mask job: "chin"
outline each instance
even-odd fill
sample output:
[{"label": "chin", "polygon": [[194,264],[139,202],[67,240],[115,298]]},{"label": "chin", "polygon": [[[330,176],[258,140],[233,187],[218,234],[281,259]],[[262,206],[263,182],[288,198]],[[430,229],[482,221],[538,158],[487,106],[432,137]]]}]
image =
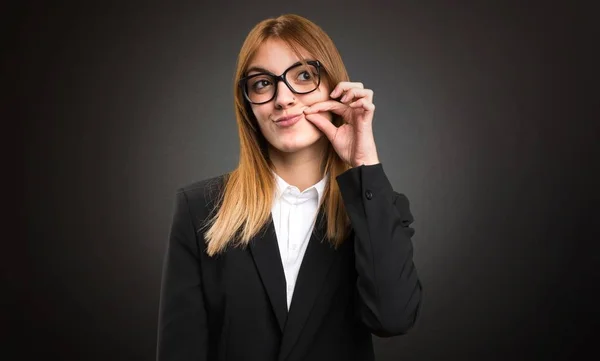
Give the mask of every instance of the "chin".
[{"label": "chin", "polygon": [[319,140],[323,135],[315,135],[311,134],[310,137],[295,137],[292,139],[280,139],[276,144],[275,148],[279,151],[285,153],[292,153],[297,152],[315,145],[317,144]]}]

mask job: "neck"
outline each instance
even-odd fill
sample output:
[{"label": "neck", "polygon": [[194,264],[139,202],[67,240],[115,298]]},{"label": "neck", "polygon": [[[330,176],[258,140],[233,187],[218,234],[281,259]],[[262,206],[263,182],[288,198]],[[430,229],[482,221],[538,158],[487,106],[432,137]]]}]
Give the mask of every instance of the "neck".
[{"label": "neck", "polygon": [[323,177],[322,162],[324,158],[328,140],[326,137],[321,137],[314,145],[305,149],[291,153],[282,152],[272,147],[269,147],[269,156],[275,168],[275,172],[284,180],[289,184],[297,187],[301,192],[319,182]]}]

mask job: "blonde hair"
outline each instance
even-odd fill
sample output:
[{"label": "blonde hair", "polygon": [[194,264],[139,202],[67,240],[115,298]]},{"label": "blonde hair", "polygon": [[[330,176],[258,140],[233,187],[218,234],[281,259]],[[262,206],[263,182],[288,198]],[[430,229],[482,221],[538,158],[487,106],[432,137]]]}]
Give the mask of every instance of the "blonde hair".
[{"label": "blonde hair", "polygon": [[[319,26],[299,15],[287,14],[278,17],[264,20],[257,24],[247,36],[239,53],[234,81],[234,97],[235,111],[240,142],[240,157],[238,167],[224,176],[224,186],[204,227],[209,227],[204,236],[207,243],[207,253],[211,256],[221,253],[229,246],[246,246],[249,242],[269,221],[276,183],[272,170],[273,165],[268,156],[266,139],[260,131],[255,117],[238,84],[239,80],[244,76],[250,60],[261,45],[270,39],[276,38],[286,42],[301,60],[301,48],[320,61],[323,67],[322,75],[331,86],[343,81],[348,81],[349,77],[340,55],[332,40]],[[336,248],[348,237],[350,224],[336,179],[337,176],[350,168],[337,154],[329,142],[323,158],[322,167],[322,177],[329,175],[321,206],[327,221],[325,236]],[[343,119],[333,113],[332,121],[334,125],[341,126]]]}]

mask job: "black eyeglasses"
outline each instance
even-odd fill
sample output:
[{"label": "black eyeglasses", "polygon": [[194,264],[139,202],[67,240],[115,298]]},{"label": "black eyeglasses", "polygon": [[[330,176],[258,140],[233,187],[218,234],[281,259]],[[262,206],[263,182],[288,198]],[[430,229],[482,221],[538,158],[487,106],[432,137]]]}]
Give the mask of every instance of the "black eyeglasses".
[{"label": "black eyeglasses", "polygon": [[250,75],[240,79],[239,84],[243,91],[245,97],[251,104],[264,104],[274,99],[277,93],[278,85],[279,81],[283,81],[290,90],[297,94],[307,94],[317,89],[320,84],[320,78],[321,62],[314,60],[310,60],[304,66],[301,62],[297,62],[287,69],[279,76],[266,71]]}]

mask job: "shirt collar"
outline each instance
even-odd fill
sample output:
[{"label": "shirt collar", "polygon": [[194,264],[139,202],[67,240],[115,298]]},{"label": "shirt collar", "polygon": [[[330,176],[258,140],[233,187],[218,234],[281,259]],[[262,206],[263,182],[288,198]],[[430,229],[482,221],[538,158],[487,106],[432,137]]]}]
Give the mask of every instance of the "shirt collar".
[{"label": "shirt collar", "polygon": [[317,198],[317,204],[320,205],[328,178],[328,173],[318,182],[300,193],[297,187],[290,185],[276,173],[272,171],[275,177],[277,185],[275,192],[275,200],[278,201],[282,197],[291,203],[300,203],[309,199]]}]

